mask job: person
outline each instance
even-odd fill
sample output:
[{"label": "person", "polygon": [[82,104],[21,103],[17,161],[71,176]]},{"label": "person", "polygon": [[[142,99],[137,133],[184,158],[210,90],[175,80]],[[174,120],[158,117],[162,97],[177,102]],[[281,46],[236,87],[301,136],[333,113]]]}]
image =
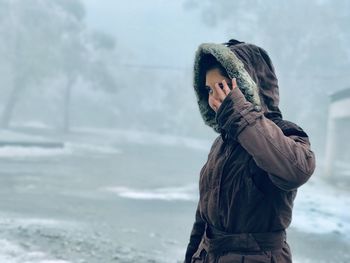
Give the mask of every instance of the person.
[{"label": "person", "polygon": [[298,188],[309,180],[315,169],[316,161],[308,135],[301,127],[290,121],[284,120],[279,107],[279,89],[274,67],[268,54],[264,49],[253,44],[232,39],[225,43],[204,43],[199,46],[195,55],[193,84],[200,112],[205,124],[213,128],[219,134],[213,142],[206,162],[200,171],[199,180],[199,199],[185,257],[184,263],[213,262],[230,263],[243,262],[248,263],[269,262],[288,263],[292,262],[291,250],[287,240],[286,230],[291,223],[293,204]]}]

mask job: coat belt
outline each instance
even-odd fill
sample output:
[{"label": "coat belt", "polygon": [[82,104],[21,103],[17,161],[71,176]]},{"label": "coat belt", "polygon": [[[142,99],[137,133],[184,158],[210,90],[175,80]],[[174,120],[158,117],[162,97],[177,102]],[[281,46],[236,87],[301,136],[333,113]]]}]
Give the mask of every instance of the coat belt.
[{"label": "coat belt", "polygon": [[281,249],[286,241],[286,231],[282,230],[273,232],[253,233],[240,233],[234,234],[221,231],[206,223],[206,229],[201,242],[200,246],[205,249],[208,253],[219,254],[225,252],[250,252],[267,251]]}]

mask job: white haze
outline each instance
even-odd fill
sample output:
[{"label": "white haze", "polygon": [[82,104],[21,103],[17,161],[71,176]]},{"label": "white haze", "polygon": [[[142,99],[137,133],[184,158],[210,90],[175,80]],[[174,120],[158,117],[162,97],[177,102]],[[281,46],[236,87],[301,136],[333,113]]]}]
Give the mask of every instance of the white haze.
[{"label": "white haze", "polygon": [[[331,170],[335,177],[321,177],[327,168],[326,159],[327,122],[331,93],[350,87],[350,1],[312,0],[308,1],[202,0],[138,0],[130,2],[114,0],[0,0],[0,234],[0,262],[56,263],[85,262],[182,262],[193,221],[198,195],[198,174],[206,159],[216,133],[201,118],[192,85],[194,55],[198,45],[204,42],[223,43],[232,38],[259,45],[269,53],[279,80],[281,110],[284,118],[301,126],[310,137],[311,146],[316,155],[316,170],[310,181],[300,189],[296,200],[289,238],[295,262],[350,262],[349,245],[350,216],[349,209],[350,162],[349,117],[335,121],[334,152]],[[337,104],[332,111],[337,114],[347,112],[347,100]]]}]

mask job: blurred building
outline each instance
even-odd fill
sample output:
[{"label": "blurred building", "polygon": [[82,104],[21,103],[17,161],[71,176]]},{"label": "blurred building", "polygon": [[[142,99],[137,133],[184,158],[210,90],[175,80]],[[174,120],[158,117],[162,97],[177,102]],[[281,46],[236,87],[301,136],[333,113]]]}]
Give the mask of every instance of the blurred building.
[{"label": "blurred building", "polygon": [[331,177],[336,181],[342,182],[344,179],[350,183],[350,88],[341,90],[334,93],[330,94],[330,101],[328,115],[326,146],[326,153],[324,176]]}]

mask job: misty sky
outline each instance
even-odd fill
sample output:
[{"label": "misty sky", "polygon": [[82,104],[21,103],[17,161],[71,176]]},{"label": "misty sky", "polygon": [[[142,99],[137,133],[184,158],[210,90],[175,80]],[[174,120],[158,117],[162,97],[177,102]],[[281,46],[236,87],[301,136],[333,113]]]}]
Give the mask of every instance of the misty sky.
[{"label": "misty sky", "polygon": [[[278,4],[278,0],[255,3],[249,2],[187,0],[174,1],[162,0],[134,1],[130,4],[126,1],[99,1],[95,0],[67,1],[31,1],[27,2],[5,0],[0,2],[12,11],[8,13],[2,7],[2,30],[4,41],[1,51],[4,58],[0,66],[2,92],[3,123],[7,125],[32,121],[42,123],[46,126],[60,127],[70,119],[72,127],[124,127],[201,136],[212,130],[205,126],[198,110],[192,86],[193,65],[195,53],[199,45],[206,42],[223,43],[232,38],[261,46],[268,52],[274,64],[279,85],[280,97],[279,106],[285,119],[296,123],[305,129],[313,139],[313,145],[324,145],[326,135],[329,93],[348,86],[349,48],[350,39],[347,32],[349,3],[342,1],[321,3],[317,0],[309,2],[296,1],[286,4]],[[13,56],[17,59],[6,58],[6,54],[18,54],[15,43],[19,43],[21,51],[26,55]],[[117,43],[106,48],[112,41],[102,32],[113,37]],[[130,78],[137,78],[140,88],[136,88]],[[27,70],[14,70],[17,63]],[[138,107],[134,107],[134,97],[139,100]],[[78,20],[66,20],[65,16],[72,18],[76,16]],[[30,45],[44,47],[39,51]],[[53,23],[44,23],[50,16]],[[38,97],[38,88],[45,90]],[[18,15],[15,19],[11,19],[11,13]],[[81,6],[81,1],[85,6],[85,15]],[[302,5],[298,12],[291,11]],[[77,69],[72,75],[72,65]],[[49,110],[42,111],[43,104]],[[23,40],[16,42],[19,35]],[[24,75],[29,81],[22,81]],[[13,34],[20,29],[21,34]],[[69,56],[67,50],[75,55]],[[180,70],[167,70],[173,68]]]},{"label": "misty sky", "polygon": [[172,1],[160,0],[138,1],[129,4],[125,1],[112,1],[82,0],[86,5],[86,18],[88,26],[113,35],[117,41],[117,46],[127,47],[133,56],[129,63],[175,66],[176,67],[192,67],[195,50],[200,43],[205,42],[223,42],[227,41],[229,37],[224,28],[208,28],[201,21],[198,11],[186,11],[183,7],[183,1]]}]

